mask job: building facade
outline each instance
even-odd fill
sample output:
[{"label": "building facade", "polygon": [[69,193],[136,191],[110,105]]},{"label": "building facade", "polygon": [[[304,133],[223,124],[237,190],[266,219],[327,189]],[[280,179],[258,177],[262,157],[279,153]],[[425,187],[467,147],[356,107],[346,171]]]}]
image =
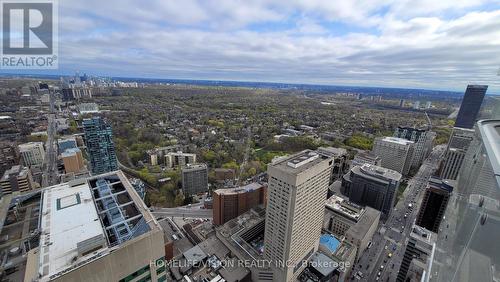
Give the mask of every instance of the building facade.
[{"label": "building facade", "polygon": [[113,171],[118,169],[118,166],[115,149],[113,141],[112,130],[111,126],[105,122],[101,117],[94,117],[90,119],[84,119],[83,123],[85,138],[85,143],[87,147],[87,151],[89,158],[89,162],[90,168],[93,174],[101,174],[107,172]]},{"label": "building facade", "polygon": [[19,164],[19,154],[16,146],[12,143],[7,142],[4,142],[0,143],[0,175],[3,175],[5,171],[9,169],[13,166]]},{"label": "building facade", "polygon": [[372,151],[372,154],[381,157],[381,166],[398,172],[404,175],[408,175],[412,162],[413,153],[414,149],[414,142],[402,138],[388,137],[379,137],[375,138]]},{"label": "building facade", "polygon": [[481,108],[482,103],[488,87],[487,85],[468,85],[463,98],[457,117],[455,123],[455,127],[466,128],[471,129],[473,128]]},{"label": "building facade", "polygon": [[413,154],[411,168],[418,169],[425,159],[430,153],[432,150],[433,142],[437,134],[427,129],[419,129],[411,127],[397,127],[393,136],[393,137],[402,138],[414,142],[414,152]]},{"label": "building facade", "polygon": [[18,146],[19,152],[20,153],[23,165],[28,166],[39,166],[43,165],[43,163],[45,156],[45,152],[44,147],[42,142],[28,142],[30,143],[21,144]]},{"label": "building facade", "polygon": [[81,171],[85,169],[84,161],[81,150],[78,148],[71,148],[73,149],[68,149],[64,151],[61,155],[62,160],[64,165],[65,172],[68,173],[76,173]]},{"label": "building facade", "polygon": [[208,189],[208,170],[206,164],[195,164],[193,165],[189,165],[182,168],[182,191],[185,196],[197,194],[202,192],[206,192]]},{"label": "building facade", "polygon": [[359,258],[367,247],[377,229],[379,222],[381,213],[378,211],[370,207],[362,207],[335,195],[327,200],[325,207],[325,212],[323,225],[323,229],[331,233],[340,238],[345,238],[346,241],[356,247],[355,257]]},{"label": "building facade", "polygon": [[3,194],[10,194],[13,192],[25,192],[33,189],[37,186],[33,179],[30,169],[26,167],[23,167],[19,165],[16,165],[5,171],[0,181],[0,187]]},{"label": "building facade", "polygon": [[444,215],[449,199],[454,187],[454,184],[447,180],[431,177],[427,186],[417,218],[416,224],[429,230],[435,233],[438,233],[440,225]]},{"label": "building facade", "polygon": [[473,138],[474,134],[474,130],[470,129],[460,128],[455,127],[452,132],[451,136],[448,143],[444,158],[441,165],[439,174],[440,178],[445,179],[449,179],[456,180],[457,178],[468,148]]},{"label": "building facade", "polygon": [[235,218],[251,209],[259,205],[264,205],[266,200],[266,188],[264,185],[257,183],[252,183],[241,187],[225,189],[218,189],[213,192],[213,221],[215,225],[221,225],[234,218]]},{"label": "building facade", "polygon": [[196,162],[196,154],[177,152],[170,152],[165,155],[165,165],[167,168],[182,167],[191,164],[195,164]]},{"label": "building facade", "polygon": [[365,164],[375,165],[377,166],[381,166],[381,159],[380,157],[368,152],[361,152],[357,154],[356,154],[354,158],[351,162],[351,168],[355,166],[361,166]]},{"label": "building facade", "polygon": [[397,189],[398,189],[402,175],[396,171],[368,164],[364,164],[363,166],[356,166],[352,168],[350,172],[343,177],[342,184],[342,193],[350,198],[349,200],[359,205],[368,206],[380,211],[384,220],[388,217],[394,205],[395,198]]},{"label": "building facade", "polygon": [[413,225],[409,238],[406,245],[403,257],[398,273],[396,282],[413,281],[427,281],[430,274],[430,268],[432,261],[432,257],[435,250],[436,234],[426,229],[419,226]]},{"label": "building facade", "polygon": [[264,242],[265,249],[264,254],[265,259],[271,261],[274,269],[271,281],[295,281],[307,264],[301,262],[307,261],[317,251],[322,227],[324,212],[324,206],[334,158],[310,150],[306,150],[288,157],[282,158],[268,166],[268,173],[269,177]]}]

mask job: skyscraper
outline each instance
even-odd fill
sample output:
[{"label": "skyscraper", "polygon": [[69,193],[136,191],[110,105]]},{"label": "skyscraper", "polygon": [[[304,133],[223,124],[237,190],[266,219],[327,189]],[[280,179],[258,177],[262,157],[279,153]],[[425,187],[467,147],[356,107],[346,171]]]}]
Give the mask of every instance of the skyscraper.
[{"label": "skyscraper", "polygon": [[424,196],[417,218],[416,224],[429,230],[433,232],[438,233],[439,227],[441,222],[448,203],[449,198],[453,190],[453,184],[447,180],[442,180],[438,178],[431,177],[429,181],[428,186],[425,192]]},{"label": "skyscraper", "polygon": [[270,164],[268,168],[269,180],[264,244],[265,248],[264,257],[273,263],[273,281],[295,281],[306,265],[302,263],[309,259],[318,248],[323,220],[327,190],[333,163],[333,158],[315,151],[307,150]]},{"label": "skyscraper", "polygon": [[467,152],[457,180],[457,185],[452,193],[440,227],[443,230],[438,233],[438,240],[432,268],[432,281],[442,282],[447,281],[496,281],[499,277],[498,269],[500,269],[500,244],[498,244],[498,230],[500,230],[500,211],[498,207],[500,200],[500,120],[482,120],[477,122],[474,137]]},{"label": "skyscraper", "polygon": [[428,281],[433,254],[435,250],[436,234],[426,229],[419,226],[413,225],[409,238],[407,242],[403,258],[398,273],[397,280],[398,282],[409,281]]},{"label": "skyscraper", "polygon": [[107,172],[113,171],[118,169],[118,167],[115,150],[112,138],[112,129],[101,117],[93,117],[92,119],[83,119],[83,124],[85,136],[85,141],[90,162],[89,162],[91,170],[93,174],[101,174]]},{"label": "skyscraper", "polygon": [[483,100],[488,87],[487,85],[468,85],[461,104],[455,123],[455,127],[467,128],[471,129],[474,125],[479,113],[481,106]]},{"label": "skyscraper", "polygon": [[445,179],[449,179],[456,180],[464,159],[465,155],[474,135],[474,130],[470,129],[460,128],[454,128],[452,133],[445,153],[444,158],[439,171],[440,178]]}]

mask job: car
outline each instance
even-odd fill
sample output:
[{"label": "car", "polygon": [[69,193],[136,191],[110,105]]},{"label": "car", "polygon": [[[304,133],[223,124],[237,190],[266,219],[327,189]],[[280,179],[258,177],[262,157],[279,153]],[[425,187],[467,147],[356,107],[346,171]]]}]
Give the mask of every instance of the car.
[{"label": "car", "polygon": [[391,258],[392,257],[392,253],[389,253],[388,256],[388,258]]},{"label": "car", "polygon": [[396,251],[397,247],[398,246],[394,245],[392,250],[395,251]]},{"label": "car", "polygon": [[384,269],[384,265],[381,265],[380,268],[382,271]]},{"label": "car", "polygon": [[386,251],[388,248],[387,244],[384,248]]},{"label": "car", "polygon": [[381,272],[379,271],[377,274],[378,278],[379,277],[381,276]]}]

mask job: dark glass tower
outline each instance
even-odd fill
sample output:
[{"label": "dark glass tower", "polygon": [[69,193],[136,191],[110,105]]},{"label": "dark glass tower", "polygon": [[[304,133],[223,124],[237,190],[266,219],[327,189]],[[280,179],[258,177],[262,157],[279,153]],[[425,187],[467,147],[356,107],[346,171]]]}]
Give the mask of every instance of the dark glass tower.
[{"label": "dark glass tower", "polygon": [[94,117],[91,119],[84,119],[83,124],[85,136],[85,141],[90,162],[91,170],[93,174],[100,174],[112,171],[119,169],[118,168],[115,150],[112,138],[112,127],[99,117]]},{"label": "dark glass tower", "polygon": [[468,85],[461,104],[455,123],[455,127],[466,128],[470,129],[474,127],[475,122],[481,107],[481,105],[488,87],[487,85]]}]

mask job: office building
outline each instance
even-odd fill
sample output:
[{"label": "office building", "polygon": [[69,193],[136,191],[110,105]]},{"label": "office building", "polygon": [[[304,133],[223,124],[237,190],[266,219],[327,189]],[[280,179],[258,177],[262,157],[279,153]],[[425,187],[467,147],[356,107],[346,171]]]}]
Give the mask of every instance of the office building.
[{"label": "office building", "polygon": [[218,189],[213,192],[213,221],[215,225],[221,225],[238,216],[259,205],[264,205],[266,198],[266,188],[264,185],[257,183],[252,183],[238,188]]},{"label": "office building", "polygon": [[397,127],[393,136],[415,142],[414,147],[411,168],[418,169],[423,162],[425,160],[432,150],[433,142],[437,134],[427,129],[419,129],[411,127]]},{"label": "office building", "polygon": [[400,99],[399,106],[401,108],[403,108],[405,105],[405,100],[404,99]]},{"label": "office building", "polygon": [[0,175],[3,175],[5,171],[9,169],[13,166],[19,164],[19,154],[15,145],[15,144],[7,142],[4,142],[0,143]]},{"label": "office building", "polygon": [[18,146],[19,152],[21,156],[22,162],[24,166],[41,166],[43,163],[45,156],[45,152],[44,147],[42,142],[28,142],[30,143],[21,144]]},{"label": "office building", "polygon": [[496,270],[500,269],[500,246],[498,242],[498,230],[500,230],[500,211],[497,206],[500,201],[500,120],[482,120],[477,122],[474,137],[468,149],[454,189],[451,196],[438,234],[437,249],[432,268],[430,281],[495,281],[500,279],[500,273]]},{"label": "office building", "polygon": [[3,195],[10,194],[13,192],[25,192],[37,188],[38,185],[34,182],[30,169],[26,167],[22,167],[21,165],[16,165],[5,171],[0,181],[0,187]]},{"label": "office building", "polygon": [[308,260],[317,251],[322,227],[325,206],[324,206],[334,158],[311,150],[305,150],[301,152],[279,160],[269,165],[268,170],[269,180],[264,242],[265,248],[264,257],[273,263],[274,267],[272,281],[295,281],[306,265],[301,263]]},{"label": "office building", "polygon": [[468,85],[461,104],[455,123],[455,127],[466,128],[471,129],[473,128],[481,108],[482,103],[488,87],[487,85]]},{"label": "office building", "polygon": [[118,169],[118,167],[115,150],[113,142],[112,129],[110,125],[105,122],[101,117],[94,117],[92,119],[83,119],[83,125],[85,137],[85,142],[89,159],[90,168],[93,174],[100,174]]},{"label": "office building", "polygon": [[435,251],[436,234],[426,229],[419,226],[413,225],[409,238],[406,245],[404,255],[398,273],[397,280],[398,282],[411,281],[427,281],[430,274],[430,267],[432,263],[432,258]]},{"label": "office building", "polygon": [[79,100],[83,98],[91,98],[93,95],[93,88],[91,88],[87,86],[79,86],[77,87],[63,88],[62,91],[63,100],[66,101]]},{"label": "office building", "polygon": [[25,281],[166,281],[164,234],[159,224],[120,170],[108,173],[56,185],[43,189],[40,216],[40,246],[31,250],[27,254]]},{"label": "office building", "polygon": [[356,259],[359,258],[367,247],[377,229],[379,222],[381,213],[373,208],[360,206],[340,197],[333,195],[327,201],[325,205],[325,211],[323,225],[323,229],[331,233],[340,238],[346,238],[346,241],[356,247]]},{"label": "office building", "polygon": [[75,137],[66,137],[62,139],[60,139],[57,141],[58,147],[58,153],[60,154],[67,150],[68,149],[76,148],[78,147],[77,142]]},{"label": "office building", "polygon": [[418,109],[416,110],[420,109],[420,101],[415,101],[413,104],[413,109]]},{"label": "office building", "polygon": [[402,138],[390,137],[379,137],[375,138],[372,151],[372,154],[381,157],[381,166],[398,172],[404,175],[408,175],[412,162],[413,153],[414,149],[414,142]]},{"label": "office building", "polygon": [[192,195],[208,191],[208,172],[206,164],[195,164],[193,165],[189,165],[182,168],[182,191],[185,196]]},{"label": "office building", "polygon": [[432,105],[432,102],[431,101],[427,101],[426,104],[425,108],[428,109],[430,109]]},{"label": "office building", "polygon": [[460,128],[454,128],[450,137],[441,166],[440,165],[439,174],[440,178],[445,179],[449,179],[456,180],[457,178],[468,148],[473,138],[474,134],[474,130],[470,129]]},{"label": "office building", "polygon": [[420,209],[417,217],[416,224],[429,230],[435,233],[438,233],[440,225],[446,209],[449,199],[454,187],[452,182],[433,177],[431,177],[426,188]]},{"label": "office building", "polygon": [[165,167],[169,168],[180,167],[187,166],[185,165],[191,164],[195,164],[196,162],[196,154],[187,153],[179,152],[169,152],[164,156],[165,158]]},{"label": "office building", "polygon": [[348,160],[348,154],[347,150],[343,148],[329,147],[320,147],[316,150],[322,154],[333,157],[334,159],[330,181],[330,185],[335,181],[339,179],[348,171],[349,167],[347,160]]},{"label": "office building", "polygon": [[398,189],[402,175],[396,171],[368,164],[364,164],[363,166],[356,166],[352,168],[350,172],[343,177],[342,184],[342,188],[343,194],[349,197],[349,200],[357,204],[371,207],[381,212],[382,213],[381,217],[384,221],[388,217],[394,205],[395,198],[397,189]]},{"label": "office building", "polygon": [[354,158],[351,162],[351,168],[355,166],[361,166],[365,164],[375,165],[377,166],[381,166],[381,158],[369,152],[361,152],[357,154],[356,154]]},{"label": "office building", "polygon": [[65,171],[67,173],[76,173],[81,171],[85,169],[84,162],[81,150],[78,148],[73,148],[65,150],[61,155],[61,158],[63,162]]}]

